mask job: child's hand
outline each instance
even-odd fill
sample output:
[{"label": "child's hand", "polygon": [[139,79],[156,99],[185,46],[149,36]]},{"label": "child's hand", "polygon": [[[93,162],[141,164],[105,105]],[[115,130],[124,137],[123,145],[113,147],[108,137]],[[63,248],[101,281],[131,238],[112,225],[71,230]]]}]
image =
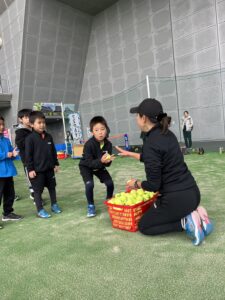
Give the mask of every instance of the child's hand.
[{"label": "child's hand", "polygon": [[36,172],[34,170],[29,172],[29,177],[33,179],[34,178],[36,177]]},{"label": "child's hand", "polygon": [[16,149],[18,148],[14,148],[12,153],[14,158],[15,157],[19,154],[19,151]]},{"label": "child's hand", "polygon": [[109,156],[108,158],[109,154],[107,153],[106,153],[102,156],[101,161],[104,165],[104,163],[108,163],[108,160]]},{"label": "child's hand", "polygon": [[13,152],[8,152],[7,155],[8,158],[12,158],[13,156]]},{"label": "child's hand", "polygon": [[55,166],[54,171],[57,172],[59,171],[59,166]]},{"label": "child's hand", "polygon": [[110,161],[112,161],[116,158],[114,154],[113,153],[110,157]]},{"label": "child's hand", "polygon": [[103,164],[107,164],[115,159],[115,155],[111,155],[107,153],[106,153],[102,156],[101,161]]}]

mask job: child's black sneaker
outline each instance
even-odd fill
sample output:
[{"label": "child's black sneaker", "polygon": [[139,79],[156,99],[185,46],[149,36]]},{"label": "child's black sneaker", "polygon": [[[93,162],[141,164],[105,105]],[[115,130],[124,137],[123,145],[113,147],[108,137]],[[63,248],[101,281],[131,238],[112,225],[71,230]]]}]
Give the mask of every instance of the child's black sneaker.
[{"label": "child's black sneaker", "polygon": [[22,219],[23,217],[14,213],[11,213],[5,216],[4,214],[2,217],[2,221],[17,221]]}]

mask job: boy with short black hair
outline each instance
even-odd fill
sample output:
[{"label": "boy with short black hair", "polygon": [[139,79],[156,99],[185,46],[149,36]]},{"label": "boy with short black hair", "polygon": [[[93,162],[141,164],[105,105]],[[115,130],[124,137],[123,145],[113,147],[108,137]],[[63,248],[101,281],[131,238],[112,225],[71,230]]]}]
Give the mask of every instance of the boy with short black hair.
[{"label": "boy with short black hair", "polygon": [[32,133],[32,129],[30,125],[29,118],[29,116],[32,111],[31,109],[23,109],[19,111],[17,115],[20,123],[15,132],[15,142],[19,150],[22,163],[23,163],[25,173],[29,189],[31,199],[34,200],[34,192],[28,175],[26,166],[25,161],[25,141],[26,137],[30,135]]},{"label": "boy with short black hair", "polygon": [[102,116],[97,116],[92,118],[90,122],[90,131],[92,132],[93,136],[85,143],[84,147],[83,156],[80,161],[79,166],[81,175],[83,179],[85,186],[85,190],[88,204],[87,213],[87,217],[94,217],[96,214],[93,196],[94,185],[93,176],[95,175],[100,181],[100,182],[105,184],[107,189],[107,194],[106,198],[108,199],[113,196],[114,186],[112,178],[108,172],[105,167],[110,166],[112,161],[115,157],[112,155],[112,143],[107,139],[110,131],[106,121]]},{"label": "boy with short black hair", "polygon": [[12,146],[9,139],[4,136],[4,118],[0,115],[0,205],[3,197],[3,212],[2,221],[14,221],[22,219],[22,217],[14,213],[13,212],[13,205],[15,197],[15,194],[13,176],[17,175],[16,169],[13,163],[13,159],[19,154]]},{"label": "boy with short black hair", "polygon": [[46,128],[45,117],[43,113],[38,111],[34,111],[30,113],[29,118],[30,123],[33,130],[31,134],[26,138],[25,143],[25,159],[29,177],[31,181],[34,192],[34,198],[36,205],[39,218],[48,218],[52,216],[43,208],[42,194],[45,186],[48,189],[51,201],[51,211],[57,214],[62,212],[57,203],[56,196],[56,188],[55,172],[57,172],[59,164],[57,159],[57,155],[52,136],[45,131]]}]

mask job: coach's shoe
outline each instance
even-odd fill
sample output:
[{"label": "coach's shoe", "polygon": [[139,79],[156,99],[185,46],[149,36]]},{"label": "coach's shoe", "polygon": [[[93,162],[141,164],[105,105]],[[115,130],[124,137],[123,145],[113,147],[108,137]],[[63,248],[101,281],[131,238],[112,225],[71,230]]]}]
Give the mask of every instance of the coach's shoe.
[{"label": "coach's shoe", "polygon": [[205,235],[207,236],[213,231],[214,227],[212,221],[209,219],[208,214],[205,208],[201,206],[200,205],[197,209],[197,214],[198,212],[201,222],[202,228],[203,230]]},{"label": "coach's shoe", "polygon": [[56,203],[52,205],[51,208],[52,212],[53,212],[57,214],[61,213],[62,211],[58,205],[57,203]]},{"label": "coach's shoe", "polygon": [[41,218],[50,218],[51,216],[46,210],[42,209],[39,211],[38,212],[38,216]]},{"label": "coach's shoe", "polygon": [[4,214],[2,217],[2,221],[17,221],[22,219],[23,217],[12,212],[13,213],[9,213],[9,214],[5,216]]},{"label": "coach's shoe", "polygon": [[30,193],[30,199],[34,201],[34,193],[32,193],[34,192]]},{"label": "coach's shoe", "polygon": [[199,216],[197,212],[195,211],[192,212],[192,213],[185,217],[185,221],[184,228],[188,236],[191,237],[192,241],[192,243],[196,246],[201,244],[204,239],[204,233],[201,226],[201,221]]},{"label": "coach's shoe", "polygon": [[96,216],[95,205],[93,205],[89,204],[88,206],[87,213],[87,217],[95,217]]}]

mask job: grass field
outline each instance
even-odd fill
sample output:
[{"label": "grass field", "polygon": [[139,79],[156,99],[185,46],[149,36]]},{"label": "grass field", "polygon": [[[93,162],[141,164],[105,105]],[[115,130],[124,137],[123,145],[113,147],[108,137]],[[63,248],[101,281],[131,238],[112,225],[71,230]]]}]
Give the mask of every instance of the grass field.
[{"label": "grass field", "polygon": [[[86,203],[83,184],[79,173],[78,162],[70,159],[61,162],[61,169],[57,177],[57,187],[58,201],[63,210],[62,215],[54,215],[51,219],[45,220],[35,217],[35,208],[29,197],[20,161],[16,162],[19,174],[15,179],[16,193],[23,198],[15,203],[15,212],[25,217],[22,221],[11,223],[6,223],[4,229],[0,231],[0,299],[33,299],[155,299],[163,300],[172,299],[205,299],[225,299],[225,273],[224,269],[225,255],[225,157],[216,153],[207,153],[202,156],[194,154],[184,157],[198,183],[202,194],[202,204],[206,207],[215,224],[215,232],[206,239],[203,245],[195,248],[184,233],[174,233],[153,237],[147,237],[137,233],[131,233],[112,228],[106,208],[103,202],[105,194],[104,186],[95,180],[95,195],[97,210],[97,218],[86,219]],[[136,161],[128,158],[117,158],[110,169],[116,188],[115,192],[123,191],[125,182],[131,177],[144,178],[143,165]],[[46,208],[49,212],[48,194],[44,191],[44,199],[48,201]]]}]

